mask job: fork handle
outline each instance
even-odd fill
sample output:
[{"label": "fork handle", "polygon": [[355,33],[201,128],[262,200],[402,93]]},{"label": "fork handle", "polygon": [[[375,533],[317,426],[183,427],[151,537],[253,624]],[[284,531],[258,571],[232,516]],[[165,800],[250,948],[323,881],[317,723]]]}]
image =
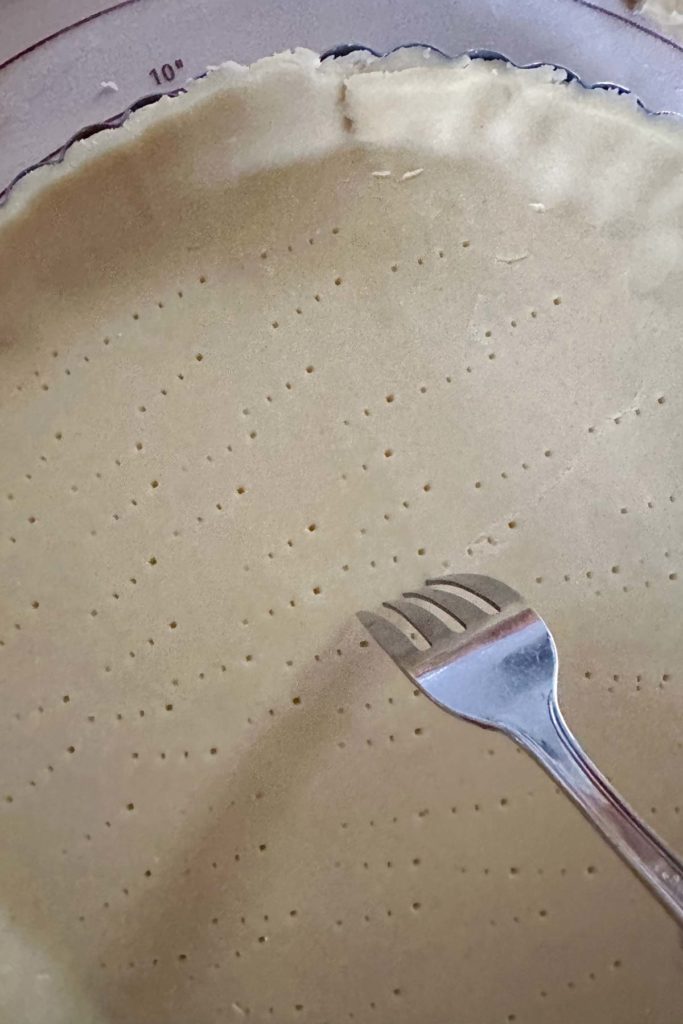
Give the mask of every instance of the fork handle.
[{"label": "fork handle", "polygon": [[546,725],[539,723],[534,736],[521,729],[515,731],[514,737],[546,770],[571,798],[590,821],[670,913],[679,926],[683,929],[683,863],[626,803],[586,755],[569,729],[554,698],[548,702]]}]

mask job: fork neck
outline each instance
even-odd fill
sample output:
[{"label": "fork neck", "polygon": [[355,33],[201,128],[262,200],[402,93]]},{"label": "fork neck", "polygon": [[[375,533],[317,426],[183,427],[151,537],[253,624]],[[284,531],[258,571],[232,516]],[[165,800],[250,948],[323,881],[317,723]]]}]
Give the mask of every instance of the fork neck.
[{"label": "fork neck", "polygon": [[564,720],[555,696],[552,692],[547,703],[547,714],[544,721],[535,723],[533,735],[521,729],[510,735],[533,756],[559,784],[591,822],[667,909],[679,926],[683,928],[683,863],[626,803],[583,751]]}]

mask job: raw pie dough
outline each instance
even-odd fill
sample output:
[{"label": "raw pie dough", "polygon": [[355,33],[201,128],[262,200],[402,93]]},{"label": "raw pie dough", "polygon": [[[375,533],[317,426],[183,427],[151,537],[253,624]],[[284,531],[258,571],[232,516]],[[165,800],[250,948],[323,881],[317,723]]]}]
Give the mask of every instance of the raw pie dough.
[{"label": "raw pie dough", "polygon": [[636,4],[635,9],[641,14],[651,19],[669,35],[678,40],[683,40],[683,0],[644,0]]},{"label": "raw pie dough", "polygon": [[682,634],[683,536],[682,155],[681,127],[640,113],[630,100],[566,84],[551,71],[514,71],[499,63],[380,65],[366,58],[321,65],[313,54],[298,51],[245,68],[227,64],[178,99],[163,101],[71,150],[64,165],[35,172],[16,189],[0,219],[2,834],[1,1020],[13,1024],[207,1024],[226,1021],[412,1024],[679,1024],[683,1002],[683,950],[667,916],[535,765],[506,739],[452,719],[420,696],[366,636],[353,615],[447,567],[498,574],[527,594],[550,621],[561,651],[561,699],[573,728],[627,797],[677,849],[683,849]]}]

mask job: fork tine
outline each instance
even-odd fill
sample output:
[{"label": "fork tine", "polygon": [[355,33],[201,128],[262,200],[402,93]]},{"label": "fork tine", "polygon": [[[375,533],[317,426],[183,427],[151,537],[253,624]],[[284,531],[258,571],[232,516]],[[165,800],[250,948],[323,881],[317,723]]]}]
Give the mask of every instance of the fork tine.
[{"label": "fork tine", "polygon": [[509,604],[523,602],[520,594],[512,588],[496,579],[484,575],[483,574],[455,574],[427,580],[428,585],[443,584],[452,584],[486,600],[500,611]]},{"label": "fork tine", "polygon": [[[418,597],[444,610],[454,617],[465,629],[474,627],[489,618],[488,614],[467,599],[457,594],[433,589],[429,587],[413,592],[407,592],[404,597]],[[443,582],[442,580],[435,581],[433,580],[428,583]]]},{"label": "fork tine", "polygon": [[359,611],[356,616],[374,639],[394,661],[398,662],[407,657],[420,653],[419,649],[395,626],[383,617],[366,611]]},{"label": "fork tine", "polygon": [[439,618],[426,608],[408,601],[398,599],[382,603],[385,607],[397,611],[431,644],[452,638],[453,632]]}]

